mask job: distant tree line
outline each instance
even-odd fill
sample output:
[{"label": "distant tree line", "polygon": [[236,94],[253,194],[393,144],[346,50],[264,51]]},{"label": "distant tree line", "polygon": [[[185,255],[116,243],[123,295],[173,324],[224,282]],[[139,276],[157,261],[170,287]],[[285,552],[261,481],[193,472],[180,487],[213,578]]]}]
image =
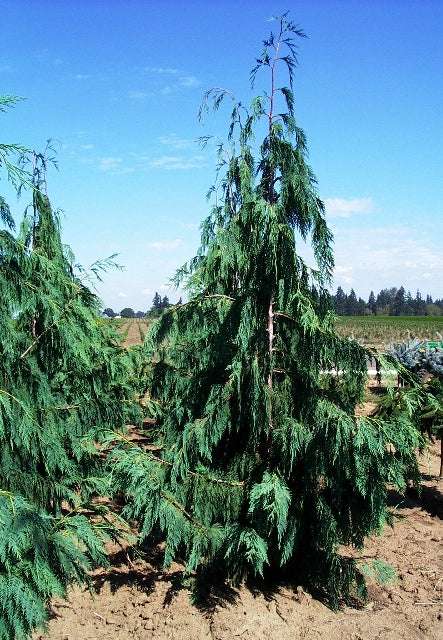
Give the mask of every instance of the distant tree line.
[{"label": "distant tree line", "polygon": [[381,290],[376,297],[372,290],[367,301],[361,298],[357,298],[355,291],[352,288],[348,296],[339,285],[337,289],[336,294],[332,296],[333,305],[335,313],[340,316],[355,316],[372,315],[395,316],[436,316],[443,315],[443,299],[432,300],[432,296],[428,295],[424,299],[418,289],[414,298],[403,286],[399,288],[394,287]]},{"label": "distant tree line", "polygon": [[[339,285],[335,294],[331,296],[335,313],[340,316],[358,316],[371,315],[394,316],[438,316],[443,315],[443,299],[434,300],[429,294],[423,297],[418,289],[414,298],[403,286],[382,289],[376,296],[372,290],[367,301],[357,296],[353,288],[347,295]],[[119,316],[123,318],[158,318],[170,307],[182,304],[182,297],[174,304],[170,303],[168,296],[161,297],[156,291],[151,306],[147,311],[135,311],[127,306],[119,312],[115,312],[112,308],[104,308],[102,315],[112,318]]]},{"label": "distant tree line", "polygon": [[182,303],[182,298],[180,297],[179,301],[174,305],[170,303],[169,299],[166,295],[162,298],[156,291],[153,299],[151,308],[146,311],[138,311],[136,312],[131,308],[126,307],[119,312],[115,312],[112,308],[105,308],[102,313],[102,315],[111,318],[118,316],[125,318],[156,318],[161,316],[163,312],[172,306],[181,305]]}]

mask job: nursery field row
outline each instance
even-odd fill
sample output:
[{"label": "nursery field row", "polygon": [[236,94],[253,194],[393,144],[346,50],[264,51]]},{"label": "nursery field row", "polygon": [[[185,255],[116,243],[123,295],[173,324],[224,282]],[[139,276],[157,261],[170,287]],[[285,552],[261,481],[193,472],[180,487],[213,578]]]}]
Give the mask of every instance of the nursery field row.
[{"label": "nursery field row", "polygon": [[[443,330],[443,316],[344,316],[338,318],[336,326],[338,332],[342,335],[362,342],[367,346],[382,349],[391,342],[403,342],[417,338],[421,340],[432,341],[442,340]],[[113,322],[118,323],[119,330],[125,337],[125,345],[129,346],[142,343],[142,339],[153,320],[141,319],[120,319]]]},{"label": "nursery field row", "polygon": [[383,348],[391,342],[406,342],[415,338],[427,341],[437,341],[442,340],[443,328],[443,316],[343,316],[338,318],[336,326],[338,332],[342,335],[362,342],[368,347]]}]

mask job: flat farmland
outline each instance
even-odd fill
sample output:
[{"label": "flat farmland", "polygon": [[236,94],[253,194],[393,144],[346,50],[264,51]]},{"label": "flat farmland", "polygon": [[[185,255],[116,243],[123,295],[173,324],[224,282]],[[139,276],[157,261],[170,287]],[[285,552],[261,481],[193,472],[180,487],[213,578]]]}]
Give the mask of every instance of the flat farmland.
[{"label": "flat farmland", "polygon": [[415,338],[427,341],[435,341],[442,340],[443,330],[443,316],[342,316],[337,319],[336,330],[343,336],[364,342],[365,346],[382,349],[391,342],[405,342]]},{"label": "flat farmland", "polygon": [[123,346],[128,347],[142,344],[144,341],[146,333],[149,328],[152,324],[154,320],[145,318],[138,318],[122,319],[118,319],[112,320],[117,328],[117,330],[123,337]]},{"label": "flat farmland", "polygon": [[[365,346],[382,349],[391,342],[403,342],[416,338],[427,341],[438,341],[443,339],[443,316],[342,316],[337,318],[336,329],[340,335],[363,342]],[[124,346],[130,346],[141,344],[148,329],[155,320],[143,318],[139,319],[132,318],[130,319],[117,319],[113,321],[124,338]]]},{"label": "flat farmland", "polygon": [[[403,342],[416,338],[427,341],[435,341],[442,340],[443,332],[443,316],[342,316],[337,319],[336,328],[340,335],[364,342],[365,346],[382,349],[391,342]],[[124,336],[124,346],[134,346],[143,342],[146,332],[155,320],[143,318],[139,319],[114,319],[119,332]]]}]

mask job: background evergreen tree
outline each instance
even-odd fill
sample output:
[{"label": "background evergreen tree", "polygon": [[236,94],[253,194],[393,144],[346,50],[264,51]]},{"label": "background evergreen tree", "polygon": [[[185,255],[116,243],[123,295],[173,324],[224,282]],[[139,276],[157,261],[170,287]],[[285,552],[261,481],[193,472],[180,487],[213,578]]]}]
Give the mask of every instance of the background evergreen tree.
[{"label": "background evergreen tree", "polygon": [[[205,95],[202,112],[211,104],[217,109],[224,100],[230,100],[232,113],[227,145],[219,146],[217,181],[211,192],[215,201],[211,213],[201,226],[201,245],[195,257],[176,273],[176,284],[186,283],[190,302],[166,311],[151,330],[146,353],[150,397],[158,415],[149,449],[143,450],[126,442],[114,451],[112,468],[116,482],[129,497],[126,514],[139,520],[142,535],[166,540],[165,563],[179,556],[186,561],[188,574],[197,573],[197,588],[209,584],[216,575],[235,578],[274,572],[325,590],[335,607],[355,583],[363,596],[365,584],[357,560],[340,553],[340,544],[362,547],[366,536],[382,529],[388,515],[386,507],[386,481],[403,488],[408,473],[418,478],[414,451],[419,435],[402,416],[382,425],[379,421],[355,416],[355,407],[362,397],[366,373],[365,351],[355,343],[340,339],[334,331],[330,297],[327,291],[333,266],[331,239],[313,172],[307,163],[306,137],[294,117],[293,77],[298,58],[295,39],[305,34],[284,16],[278,21],[278,31],[267,40],[251,76],[254,84],[262,70],[269,72],[269,90],[254,98],[249,111],[226,90],[214,88]],[[317,266],[310,268],[297,253],[297,243],[310,239]],[[289,87],[282,86],[277,77],[281,65],[289,72]],[[338,367],[344,374],[332,377],[322,372]],[[261,145],[254,138],[263,133]]]},{"label": "background evergreen tree", "polygon": [[[156,292],[152,302],[151,308],[148,315],[152,318],[156,318],[162,315],[164,311],[170,308],[171,304],[168,297],[165,295],[163,298]],[[181,304],[180,300],[177,304]]]},{"label": "background evergreen tree", "polygon": [[368,300],[368,305],[367,305],[372,314],[375,315],[376,313],[376,300],[373,291],[371,291]]},{"label": "background evergreen tree", "polygon": [[338,287],[335,296],[333,296],[334,311],[338,316],[342,316],[347,315],[347,296],[344,292],[340,285]]},{"label": "background evergreen tree", "polygon": [[159,317],[162,313],[163,309],[162,308],[162,299],[158,292],[155,292],[154,299],[153,297],[151,309],[149,311],[149,316],[152,317]]},{"label": "background evergreen tree", "polygon": [[421,293],[417,290],[415,299],[414,300],[412,304],[413,304],[413,308],[414,314],[415,315],[419,316],[426,315],[426,304],[424,300],[422,298]]},{"label": "background evergreen tree", "polygon": [[401,286],[396,292],[391,304],[391,315],[398,316],[405,315],[406,303],[406,293],[404,288],[405,287]]},{"label": "background evergreen tree", "polygon": [[353,288],[352,287],[348,296],[347,295],[346,306],[346,315],[356,315],[357,309],[357,298],[355,292]]},{"label": "background evergreen tree", "polygon": [[[35,627],[44,625],[52,595],[64,596],[69,583],[86,581],[88,569],[94,564],[107,564],[102,537],[115,536],[115,529],[107,522],[104,510],[91,504],[91,495],[106,490],[100,453],[96,445],[108,429],[121,429],[127,420],[132,394],[128,380],[132,365],[129,353],[119,348],[111,327],[99,319],[99,302],[82,281],[87,274],[74,275],[73,257],[69,249],[62,245],[57,214],[52,209],[46,193],[46,159],[44,155],[28,153],[31,163],[15,173],[17,187],[29,185],[32,201],[26,211],[18,234],[14,234],[14,222],[8,208],[2,206],[1,214],[4,225],[0,232],[0,453],[0,640],[12,640],[26,636]],[[93,512],[102,517],[93,520],[85,514]],[[111,264],[107,261],[93,269]]]},{"label": "background evergreen tree", "polygon": [[376,305],[377,303],[377,315],[390,315],[390,304],[392,300],[389,291],[396,291],[396,289],[392,289],[388,291],[388,289],[382,289],[377,296]]}]

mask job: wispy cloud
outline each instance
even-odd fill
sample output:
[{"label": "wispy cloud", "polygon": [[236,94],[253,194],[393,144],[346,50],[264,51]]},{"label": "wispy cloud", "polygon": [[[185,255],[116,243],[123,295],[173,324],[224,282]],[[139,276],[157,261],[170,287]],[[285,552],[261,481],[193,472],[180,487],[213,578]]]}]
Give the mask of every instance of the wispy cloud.
[{"label": "wispy cloud", "polygon": [[206,166],[206,157],[202,155],[196,155],[189,158],[186,158],[178,156],[162,156],[159,158],[148,162],[149,168],[156,168],[168,170],[178,170],[176,169],[184,170],[200,168]]},{"label": "wispy cloud", "polygon": [[157,241],[146,244],[148,248],[160,250],[167,250],[176,249],[182,246],[182,239],[173,239],[175,240]]},{"label": "wispy cloud", "polygon": [[80,81],[86,80],[92,77],[90,74],[82,74],[78,73],[73,76],[74,79]]},{"label": "wispy cloud", "polygon": [[152,92],[138,91],[133,90],[128,92],[128,98],[132,100],[145,101],[149,98],[153,96]]},{"label": "wispy cloud", "polygon": [[15,70],[15,69],[12,65],[8,64],[0,64],[0,73],[5,74],[13,73]]},{"label": "wispy cloud", "polygon": [[179,69],[164,67],[144,67],[143,70],[144,72],[149,73],[161,75],[175,75],[180,73]]},{"label": "wispy cloud", "polygon": [[101,171],[109,173],[113,175],[120,175],[130,173],[135,171],[135,169],[130,167],[123,167],[123,159],[118,157],[105,157],[101,159],[97,169]]},{"label": "wispy cloud", "polygon": [[354,279],[352,275],[352,267],[348,266],[347,267],[343,266],[337,265],[334,271],[335,279],[344,284],[351,285],[354,283]]},{"label": "wispy cloud", "polygon": [[340,233],[335,235],[335,255],[337,267],[334,274],[336,283],[354,286],[360,295],[367,295],[370,290],[378,291],[386,287],[403,285],[412,292],[419,288],[425,294],[423,281],[438,288],[443,270],[443,256],[439,248],[418,228],[406,228],[400,224],[390,226],[377,226],[361,229],[343,229]]},{"label": "wispy cloud", "polygon": [[187,149],[196,147],[196,141],[190,139],[180,138],[177,134],[173,133],[171,134],[162,136],[158,139],[160,143],[174,149]]},{"label": "wispy cloud", "polygon": [[326,213],[329,218],[347,218],[354,214],[362,214],[371,213],[373,209],[373,202],[372,198],[369,197],[365,198],[357,198],[348,200],[341,198],[329,198],[325,200]]},{"label": "wispy cloud", "polygon": [[191,88],[197,87],[201,85],[201,82],[194,76],[183,76],[177,83],[180,87]]},{"label": "wispy cloud", "polygon": [[[143,72],[151,77],[153,76],[164,79],[163,81],[169,82],[159,90],[161,94],[166,95],[181,89],[191,89],[201,86],[201,81],[196,76],[185,71],[176,68],[160,67],[144,67]],[[174,80],[170,83],[169,79]]]}]

